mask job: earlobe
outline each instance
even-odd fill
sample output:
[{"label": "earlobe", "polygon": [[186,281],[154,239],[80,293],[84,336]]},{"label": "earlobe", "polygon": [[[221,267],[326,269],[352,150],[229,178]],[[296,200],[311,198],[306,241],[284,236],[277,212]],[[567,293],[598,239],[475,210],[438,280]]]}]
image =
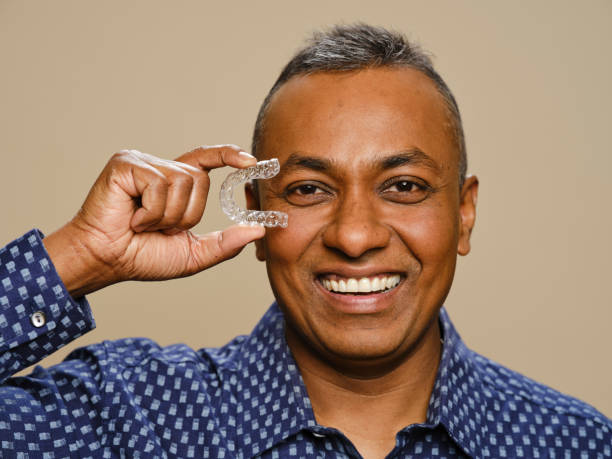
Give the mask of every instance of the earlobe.
[{"label": "earlobe", "polygon": [[468,176],[465,181],[462,188],[460,198],[460,222],[458,248],[458,254],[464,256],[468,254],[471,248],[470,237],[475,224],[477,199],[478,195],[479,182],[477,176]]},{"label": "earlobe", "polygon": [[[246,205],[247,209],[252,210],[261,210],[260,206],[258,193],[256,188],[256,184],[248,182],[245,185],[245,191]],[[263,239],[258,239],[254,241],[256,252],[256,258],[260,261],[266,261],[265,249],[265,245]]]}]

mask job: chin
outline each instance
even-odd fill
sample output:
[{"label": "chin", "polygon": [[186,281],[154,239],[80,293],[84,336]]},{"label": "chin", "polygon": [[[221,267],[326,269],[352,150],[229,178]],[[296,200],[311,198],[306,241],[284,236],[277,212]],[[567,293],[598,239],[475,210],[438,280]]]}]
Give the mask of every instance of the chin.
[{"label": "chin", "polygon": [[[333,360],[341,360],[349,362],[379,362],[393,360],[402,353],[402,348],[405,343],[400,337],[396,338],[397,333],[390,330],[349,330],[338,333],[330,333],[320,339],[321,345]],[[403,337],[406,334],[398,334]]]}]

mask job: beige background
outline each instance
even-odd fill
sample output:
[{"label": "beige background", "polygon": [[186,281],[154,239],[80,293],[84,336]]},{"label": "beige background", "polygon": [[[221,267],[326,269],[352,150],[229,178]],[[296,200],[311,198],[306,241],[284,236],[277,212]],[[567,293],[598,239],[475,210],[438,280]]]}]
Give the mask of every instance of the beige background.
[{"label": "beige background", "polygon": [[[313,1],[304,2],[106,1],[44,1],[0,0],[0,241],[6,243],[34,226],[49,233],[71,218],[109,156],[120,148],[133,148],[170,158],[198,144],[230,142],[248,146],[257,108],[284,63],[312,29],[338,22],[366,21],[403,30],[435,54],[437,66],[456,94],[465,122],[471,170],[481,178],[481,199],[472,255],[460,260],[457,277],[446,306],[467,343],[478,351],[536,379],[585,400],[612,417],[612,370],[611,359],[612,295],[610,290],[612,166],[610,131],[612,124],[612,3],[608,1],[565,2]],[[69,347],[126,336],[149,336],[164,344],[182,341],[195,347],[220,345],[237,334],[248,333],[272,300],[263,264],[257,263],[250,247],[234,260],[192,278],[157,284],[130,283],[114,286],[89,296],[99,328]],[[229,224],[219,209],[216,196],[224,171],[216,174],[208,212],[197,231],[209,231]],[[49,365],[67,354],[66,348],[43,363]]]}]

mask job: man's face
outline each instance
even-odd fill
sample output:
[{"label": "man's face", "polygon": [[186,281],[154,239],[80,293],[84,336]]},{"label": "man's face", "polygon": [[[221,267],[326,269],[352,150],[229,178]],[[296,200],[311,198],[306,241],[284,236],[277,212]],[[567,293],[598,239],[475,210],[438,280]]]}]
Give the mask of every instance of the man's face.
[{"label": "man's face", "polygon": [[473,225],[476,182],[468,179],[462,193],[459,187],[457,149],[445,104],[431,81],[421,73],[410,69],[379,68],[347,73],[322,73],[291,78],[273,97],[266,119],[266,125],[258,156],[260,160],[277,157],[282,170],[274,179],[258,182],[258,199],[247,193],[249,206],[287,212],[290,225],[285,229],[268,229],[265,238],[257,243],[257,257],[266,261],[270,281],[277,300],[286,315],[288,337],[296,338],[310,350],[332,362],[390,362],[413,350],[428,334],[437,333],[437,313],[449,290],[454,273],[457,252],[464,254],[469,251],[469,234]]}]

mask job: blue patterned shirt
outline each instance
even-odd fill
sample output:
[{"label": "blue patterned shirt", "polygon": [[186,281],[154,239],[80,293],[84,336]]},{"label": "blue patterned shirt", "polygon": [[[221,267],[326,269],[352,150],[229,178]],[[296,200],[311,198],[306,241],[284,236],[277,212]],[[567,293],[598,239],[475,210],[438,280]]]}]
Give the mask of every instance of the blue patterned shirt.
[{"label": "blue patterned shirt", "polygon": [[[71,299],[47,256],[38,232],[32,231],[0,251],[0,457],[87,458],[135,457],[226,458],[338,458],[361,457],[352,444],[340,431],[317,424],[302,378],[285,341],[283,315],[274,304],[249,336],[239,336],[223,347],[194,350],[184,345],[161,347],[148,339],[127,339],[93,345],[75,351],[62,363],[46,370],[38,366],[29,377],[9,378],[14,372],[41,359],[95,326],[86,299]],[[443,349],[436,382],[430,399],[426,422],[408,426],[396,434],[396,445],[388,457],[413,457],[436,458],[459,457],[597,458],[612,457],[612,422],[589,405],[544,386],[488,360],[465,347],[443,308],[439,320],[443,337]]]}]

